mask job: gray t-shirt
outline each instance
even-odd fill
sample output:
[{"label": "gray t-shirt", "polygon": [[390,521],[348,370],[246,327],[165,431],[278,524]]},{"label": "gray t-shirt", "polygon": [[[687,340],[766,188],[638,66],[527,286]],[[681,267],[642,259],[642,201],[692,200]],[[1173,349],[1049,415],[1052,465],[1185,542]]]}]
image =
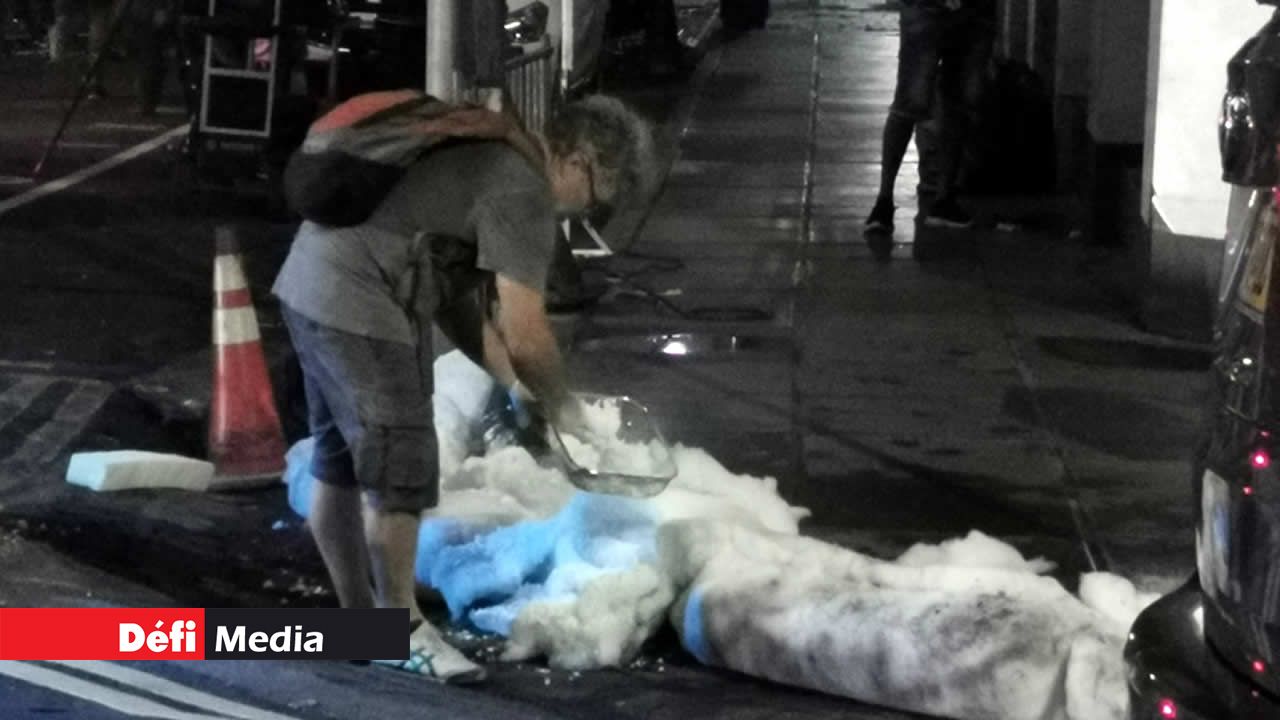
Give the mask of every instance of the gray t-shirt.
[{"label": "gray t-shirt", "polygon": [[[311,320],[350,333],[406,343],[416,342],[414,316],[424,329],[440,305],[450,302],[450,294],[479,283],[488,273],[498,273],[543,292],[556,241],[554,207],[545,175],[509,146],[498,142],[470,142],[437,149],[412,166],[367,222],[354,227],[334,228],[304,221],[272,290],[285,305]],[[447,255],[453,262],[440,262]]]}]

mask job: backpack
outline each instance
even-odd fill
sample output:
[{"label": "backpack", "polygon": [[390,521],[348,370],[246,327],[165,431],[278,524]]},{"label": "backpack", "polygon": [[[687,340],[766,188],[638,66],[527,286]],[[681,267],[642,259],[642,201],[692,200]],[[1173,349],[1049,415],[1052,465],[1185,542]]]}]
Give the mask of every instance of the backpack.
[{"label": "backpack", "polygon": [[537,148],[523,132],[513,135],[506,130],[519,121],[479,108],[452,105],[413,89],[360,94],[335,107],[311,125],[301,146],[291,156],[283,176],[284,194],[290,208],[307,220],[334,227],[356,226],[369,218],[413,163],[438,146],[456,140],[506,140],[532,163],[541,163]]}]

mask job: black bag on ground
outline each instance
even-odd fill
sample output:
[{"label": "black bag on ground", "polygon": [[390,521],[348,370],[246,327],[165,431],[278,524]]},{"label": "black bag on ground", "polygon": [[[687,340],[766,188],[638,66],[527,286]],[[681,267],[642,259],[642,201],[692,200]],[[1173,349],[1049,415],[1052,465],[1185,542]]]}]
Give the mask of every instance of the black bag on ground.
[{"label": "black bag on ground", "polygon": [[964,165],[963,190],[977,194],[1035,194],[1053,191],[1056,183],[1056,157],[1052,99],[1044,83],[1030,68],[1019,62],[1003,60],[997,62],[993,77],[989,79],[980,109],[976,127],[971,129]]}]

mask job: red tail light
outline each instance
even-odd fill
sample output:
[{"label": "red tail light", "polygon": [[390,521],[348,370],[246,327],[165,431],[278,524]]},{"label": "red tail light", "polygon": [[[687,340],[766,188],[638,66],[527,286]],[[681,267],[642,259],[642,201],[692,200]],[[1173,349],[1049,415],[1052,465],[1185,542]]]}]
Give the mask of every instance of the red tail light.
[{"label": "red tail light", "polygon": [[1271,463],[1271,457],[1269,452],[1264,449],[1258,449],[1253,452],[1250,457],[1250,462],[1253,468],[1259,470],[1268,468]]}]

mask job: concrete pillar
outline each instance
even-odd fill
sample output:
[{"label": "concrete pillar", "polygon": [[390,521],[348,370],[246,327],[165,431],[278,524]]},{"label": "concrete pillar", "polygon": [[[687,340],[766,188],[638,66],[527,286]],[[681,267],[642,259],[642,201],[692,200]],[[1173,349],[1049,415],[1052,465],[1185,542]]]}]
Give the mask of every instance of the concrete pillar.
[{"label": "concrete pillar", "polygon": [[561,0],[560,28],[561,76],[560,88],[562,92],[568,91],[576,61],[575,52],[577,44],[577,39],[575,23],[576,15],[575,0]]},{"label": "concrete pillar", "polygon": [[459,92],[456,68],[458,24],[457,0],[427,0],[427,14],[426,93],[448,101],[456,100]]}]

